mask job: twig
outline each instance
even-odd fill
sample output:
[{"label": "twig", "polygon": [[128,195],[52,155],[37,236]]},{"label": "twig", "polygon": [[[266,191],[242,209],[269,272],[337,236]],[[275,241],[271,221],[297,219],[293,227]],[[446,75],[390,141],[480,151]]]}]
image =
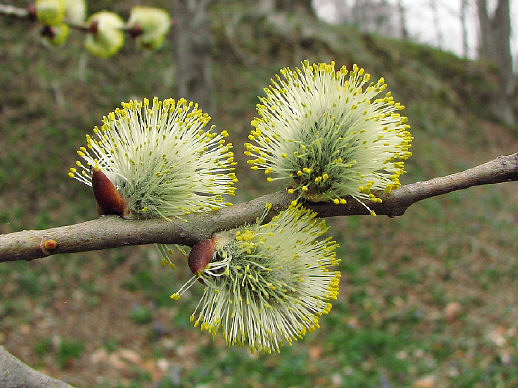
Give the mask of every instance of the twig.
[{"label": "twig", "polygon": [[28,18],[30,17],[30,13],[28,9],[20,8],[9,5],[4,4],[0,4],[0,14],[20,18]]},{"label": "twig", "polygon": [[53,387],[56,388],[73,388],[72,386],[60,380],[57,380],[33,369],[8,352],[4,347],[0,346],[0,387],[14,387],[37,388]]},{"label": "twig", "polygon": [[[15,18],[30,20],[34,21],[38,19],[36,19],[35,8],[31,7],[27,8],[21,8],[8,5],[0,3],[0,14],[9,17],[17,17]],[[63,20],[63,23],[68,25],[70,28],[87,33],[92,32],[92,27],[87,25],[86,23],[78,23],[72,22],[68,20]],[[120,28],[121,31],[129,33],[130,35],[135,33],[135,27],[129,27],[125,26]]]},{"label": "twig", "polygon": [[[208,238],[215,232],[254,222],[263,212],[266,203],[272,203],[270,217],[286,208],[296,196],[280,191],[213,212],[192,214],[183,219],[163,220],[126,220],[113,215],[86,222],[44,230],[21,231],[0,236],[0,262],[20,260],[31,260],[59,253],[71,253],[134,245],[157,243],[179,244],[192,246],[199,241]],[[406,185],[384,197],[382,203],[368,203],[369,207],[379,215],[386,215],[390,217],[403,215],[408,207],[421,200],[478,185],[493,184],[518,180],[518,153],[501,157],[467,170],[446,176]],[[306,206],[316,211],[322,217],[357,215],[370,214],[365,207],[350,197],[346,205],[335,205],[331,203],[305,203]]]}]

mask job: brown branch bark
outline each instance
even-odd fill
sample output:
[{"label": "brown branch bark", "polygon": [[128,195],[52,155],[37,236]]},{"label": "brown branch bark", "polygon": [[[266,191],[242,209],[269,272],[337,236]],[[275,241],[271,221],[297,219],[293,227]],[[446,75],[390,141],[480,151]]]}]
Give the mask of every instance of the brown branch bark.
[{"label": "brown branch bark", "polygon": [[[33,22],[37,21],[34,11],[34,7],[21,8],[10,5],[0,3],[0,14],[8,17],[12,17]],[[74,23],[68,20],[63,20],[63,23],[68,25],[70,28],[86,33],[90,32],[92,28],[85,23]],[[126,27],[119,28],[124,32],[132,34],[133,27]]]},{"label": "brown branch bark", "polygon": [[8,352],[4,347],[0,346],[0,387],[19,388],[45,388],[49,387],[60,388],[73,388],[72,386],[60,380],[55,379],[33,369]]},{"label": "brown branch bark", "polygon": [[0,4],[0,14],[2,14],[8,16],[20,18],[27,18],[29,17],[29,13],[28,9],[20,8],[6,4]]},{"label": "brown branch bark", "polygon": [[[30,230],[0,235],[0,262],[19,260],[32,260],[54,254],[80,252],[125,246],[158,243],[172,243],[191,246],[200,241],[208,238],[215,232],[254,222],[263,212],[266,203],[272,203],[271,216],[286,208],[296,196],[280,191],[216,211],[208,213],[191,214],[184,219],[162,220],[127,220],[113,215],[86,222],[44,230]],[[379,215],[386,215],[390,217],[403,215],[408,207],[421,200],[478,185],[493,184],[518,180],[518,153],[502,156],[473,168],[446,176],[406,185],[384,197],[382,203],[368,203],[369,207]],[[336,205],[329,203],[308,203],[304,204],[318,213],[322,217],[370,214],[365,207],[354,199],[350,199],[346,205]]]}]

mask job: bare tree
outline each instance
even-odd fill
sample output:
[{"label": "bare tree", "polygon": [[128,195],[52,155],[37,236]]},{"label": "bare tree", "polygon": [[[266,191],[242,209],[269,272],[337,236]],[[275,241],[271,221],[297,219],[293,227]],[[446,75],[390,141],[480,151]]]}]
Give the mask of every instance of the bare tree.
[{"label": "bare tree", "polygon": [[409,36],[408,30],[406,24],[406,10],[403,4],[403,0],[398,0],[397,6],[397,10],[399,22],[399,34],[401,39],[406,40],[410,37]]},{"label": "bare tree", "polygon": [[175,20],[176,26],[174,33],[175,41],[174,61],[176,69],[177,94],[190,100],[197,101],[204,111],[215,112],[213,77],[212,66],[213,62],[212,57],[214,44],[210,28],[208,10],[211,0],[176,0],[172,1],[173,15],[177,15]]},{"label": "bare tree", "polygon": [[273,9],[283,11],[290,11],[303,12],[314,17],[315,13],[312,4],[312,0],[271,0],[274,4]]},{"label": "bare tree", "polygon": [[477,0],[477,9],[479,25],[479,57],[493,62],[500,68],[500,85],[503,92],[498,100],[493,103],[494,107],[493,110],[506,124],[513,125],[515,121],[512,106],[513,97],[515,89],[512,58],[510,44],[511,33],[510,10],[510,0],[499,0],[493,15],[489,15],[487,0]]},{"label": "bare tree", "polygon": [[492,58],[493,54],[491,51],[490,22],[488,10],[487,0],[477,0],[477,9],[479,28],[479,32],[478,53],[480,58]]},{"label": "bare tree", "polygon": [[442,48],[443,46],[443,37],[440,22],[440,17],[439,12],[438,5],[437,1],[433,0],[429,0],[429,5],[432,11],[433,19],[433,23],[435,28],[436,36],[437,47]]},{"label": "bare tree", "polygon": [[351,17],[349,19],[351,23],[363,31],[373,32],[389,36],[398,36],[400,33],[398,26],[401,20],[400,19],[401,15],[398,11],[397,6],[392,4],[386,0],[364,0],[362,1],[355,1],[350,10]]},{"label": "bare tree", "polygon": [[468,36],[467,19],[466,19],[468,8],[468,0],[461,0],[460,19],[462,35],[462,54],[464,58],[468,58],[468,49],[469,51],[468,42]]}]

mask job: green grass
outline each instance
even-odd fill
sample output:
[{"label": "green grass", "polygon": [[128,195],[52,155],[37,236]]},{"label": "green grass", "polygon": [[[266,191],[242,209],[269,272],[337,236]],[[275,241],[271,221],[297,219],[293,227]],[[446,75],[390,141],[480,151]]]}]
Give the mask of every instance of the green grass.
[{"label": "green grass", "polygon": [[138,305],[133,307],[131,311],[129,316],[136,324],[141,325],[149,323],[153,321],[153,314],[150,308]]},{"label": "green grass", "polygon": [[34,348],[35,352],[39,357],[43,357],[46,354],[51,352],[52,350],[52,342],[51,338],[47,338],[42,340],[35,343]]},{"label": "green grass", "polygon": [[79,358],[83,353],[85,349],[85,345],[82,341],[76,340],[62,339],[56,347],[51,338],[45,338],[34,343],[34,351],[41,359],[47,355],[53,355],[58,366],[62,369],[71,368],[73,360]]},{"label": "green grass", "polygon": [[58,365],[62,368],[67,368],[74,359],[79,358],[84,351],[85,345],[83,342],[75,340],[63,340],[59,345],[58,350],[56,354],[56,358]]}]

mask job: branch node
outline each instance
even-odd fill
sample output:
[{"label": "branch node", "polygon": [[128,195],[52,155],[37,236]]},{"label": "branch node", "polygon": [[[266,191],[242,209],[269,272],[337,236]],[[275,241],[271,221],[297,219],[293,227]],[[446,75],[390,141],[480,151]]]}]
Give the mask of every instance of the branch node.
[{"label": "branch node", "polygon": [[45,256],[48,256],[52,254],[51,251],[55,250],[58,246],[58,242],[56,240],[52,239],[47,239],[44,235],[41,240],[40,247],[41,250]]}]

